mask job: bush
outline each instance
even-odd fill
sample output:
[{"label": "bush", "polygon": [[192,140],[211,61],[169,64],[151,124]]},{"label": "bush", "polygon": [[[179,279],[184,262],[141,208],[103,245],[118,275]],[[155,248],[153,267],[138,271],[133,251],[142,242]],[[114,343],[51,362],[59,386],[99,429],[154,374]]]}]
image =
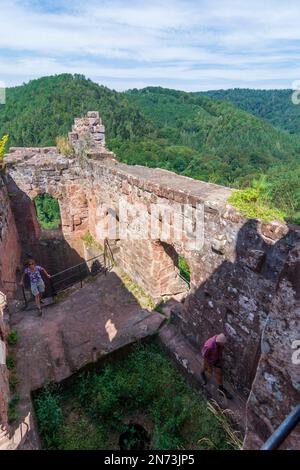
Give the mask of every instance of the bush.
[{"label": "bush", "polygon": [[8,135],[4,135],[0,141],[0,169],[3,165],[3,159],[6,149],[6,145],[9,137]]},{"label": "bush", "polygon": [[62,136],[58,136],[60,137],[57,137],[56,142],[57,147],[60,153],[68,157],[70,157],[74,156],[74,150],[69,141],[66,137]]}]

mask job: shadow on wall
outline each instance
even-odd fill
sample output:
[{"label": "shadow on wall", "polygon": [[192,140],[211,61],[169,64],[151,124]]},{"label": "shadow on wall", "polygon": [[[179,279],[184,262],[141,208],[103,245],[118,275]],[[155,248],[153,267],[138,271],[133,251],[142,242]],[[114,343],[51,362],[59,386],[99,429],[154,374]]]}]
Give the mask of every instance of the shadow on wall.
[{"label": "shadow on wall", "polygon": [[208,338],[220,332],[224,331],[229,339],[224,357],[224,370],[227,380],[247,399],[255,376],[260,355],[260,340],[270,309],[272,299],[276,291],[276,287],[288,255],[296,240],[300,240],[300,228],[292,228],[280,240],[271,242],[271,233],[267,233],[268,224],[263,231],[266,238],[261,235],[261,227],[257,221],[249,220],[239,231],[237,240],[235,262],[224,260],[208,279],[201,285],[190,292],[185,301],[183,306],[173,311],[173,321],[177,323],[184,336],[199,350]]},{"label": "shadow on wall", "polygon": [[11,206],[14,216],[21,245],[22,253],[22,261],[24,265],[29,258],[35,259],[37,263],[45,267],[48,272],[52,275],[75,265],[85,262],[84,258],[71,246],[65,238],[61,229],[49,230],[41,229],[37,217],[35,206],[33,202],[26,193],[19,189],[15,182],[9,178],[9,190]]}]

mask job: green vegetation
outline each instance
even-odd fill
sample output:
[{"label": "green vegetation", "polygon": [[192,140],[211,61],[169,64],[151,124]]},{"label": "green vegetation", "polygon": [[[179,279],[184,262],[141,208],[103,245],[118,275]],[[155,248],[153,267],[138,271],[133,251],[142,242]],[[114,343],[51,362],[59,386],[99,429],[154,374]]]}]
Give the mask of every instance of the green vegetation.
[{"label": "green vegetation", "polygon": [[6,339],[9,346],[12,346],[16,344],[18,340],[18,334],[16,330],[12,329],[9,334],[8,334]]},{"label": "green vegetation", "polygon": [[97,248],[101,251],[103,251],[103,247],[96,241],[89,231],[83,236],[82,235],[82,239],[85,245],[89,248],[93,247]]},{"label": "green vegetation", "polygon": [[178,262],[178,266],[180,271],[180,275],[189,283],[190,283],[190,269],[188,264],[186,260],[183,256],[179,256]]},{"label": "green vegetation", "polygon": [[9,370],[11,370],[15,368],[16,362],[15,357],[13,353],[9,353],[6,358],[6,365]]},{"label": "green vegetation", "polygon": [[68,138],[67,138],[63,136],[60,136],[56,138],[56,145],[60,153],[66,156],[71,157],[74,155],[74,150],[70,143],[69,142]]},{"label": "green vegetation", "polygon": [[[105,124],[107,145],[124,163],[164,168],[194,178],[242,189],[249,187],[261,174],[265,174],[270,187],[269,193],[271,206],[280,209],[290,222],[298,222],[300,213],[299,188],[295,175],[300,174],[300,107],[291,104],[291,90],[276,91],[234,90],[206,93],[213,97],[155,87],[118,93],[84,78],[80,75],[64,74],[31,81],[26,85],[8,89],[6,105],[0,105],[0,135],[10,134],[9,144],[22,146],[39,145],[54,145],[58,136],[66,136],[75,117],[82,116],[89,110],[99,111]],[[287,195],[285,190],[287,181],[286,170],[294,179]],[[60,138],[59,145],[62,150],[66,144],[66,139]]]},{"label": "green vegetation", "polygon": [[3,159],[6,149],[6,145],[9,138],[9,136],[8,135],[4,135],[0,140],[0,170],[3,166]]},{"label": "green vegetation", "polygon": [[53,449],[58,448],[61,441],[61,428],[63,425],[63,414],[59,404],[59,397],[56,393],[52,391],[50,387],[46,386],[40,395],[36,398],[35,403],[36,414],[39,426],[40,433],[43,438],[45,448]]},{"label": "green vegetation", "polygon": [[37,218],[40,224],[43,229],[55,229],[60,227],[61,221],[59,205],[57,200],[48,194],[37,195],[34,200],[37,214]]},{"label": "green vegetation", "polygon": [[300,106],[293,103],[292,100],[293,90],[289,89],[279,90],[281,89],[267,90],[243,89],[216,90],[196,93],[194,94],[202,96],[205,95],[211,98],[230,102],[239,108],[265,120],[275,127],[287,131],[292,134],[300,134]]},{"label": "green vegetation", "polygon": [[285,215],[282,211],[272,206],[272,202],[270,196],[270,191],[272,188],[270,184],[268,184],[265,177],[261,177],[259,180],[254,180],[251,187],[241,190],[234,191],[228,200],[236,208],[245,216],[251,218],[257,218],[267,222],[275,220],[284,221]]},{"label": "green vegetation", "polygon": [[149,427],[148,431],[151,435],[151,448],[161,450],[184,449],[231,449],[240,447],[238,436],[233,430],[225,413],[213,407],[200,395],[190,389],[157,344],[153,343],[146,345],[138,345],[126,358],[107,365],[98,373],[83,373],[69,390],[52,390],[48,387],[39,393],[34,402],[41,437],[45,449],[118,449],[118,442],[120,434],[125,431],[130,420],[135,421],[140,417]]},{"label": "green vegetation", "polygon": [[124,288],[130,292],[142,308],[148,308],[152,310],[154,309],[155,305],[152,298],[139,286],[135,283],[132,280],[126,273],[119,268],[118,270],[118,274],[119,276],[122,281]]}]

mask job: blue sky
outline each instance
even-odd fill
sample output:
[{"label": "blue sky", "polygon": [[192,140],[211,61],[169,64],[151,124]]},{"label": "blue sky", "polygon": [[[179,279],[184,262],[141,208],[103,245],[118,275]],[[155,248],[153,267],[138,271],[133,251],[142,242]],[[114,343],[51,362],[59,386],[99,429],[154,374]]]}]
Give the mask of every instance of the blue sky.
[{"label": "blue sky", "polygon": [[80,73],[102,84],[118,90],[156,85],[191,91],[236,87],[267,88],[291,88],[294,81],[300,80],[300,31],[299,22],[300,4],[299,0],[285,2],[274,0],[156,0],[149,1],[130,0],[0,0],[1,14],[0,43],[0,80],[8,86],[16,85],[41,76],[63,73]]}]

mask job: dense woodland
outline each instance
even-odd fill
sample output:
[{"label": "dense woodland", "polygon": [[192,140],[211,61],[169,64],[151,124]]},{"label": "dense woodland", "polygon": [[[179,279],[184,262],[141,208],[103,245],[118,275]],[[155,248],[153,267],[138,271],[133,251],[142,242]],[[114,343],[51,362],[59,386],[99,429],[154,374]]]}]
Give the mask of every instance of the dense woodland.
[{"label": "dense woodland", "polygon": [[264,119],[274,126],[287,131],[290,133],[300,134],[300,105],[295,105],[292,100],[293,92],[291,89],[277,90],[264,90],[242,89],[234,89],[209,91],[196,93],[196,95],[204,95],[214,99],[230,102],[236,106],[256,116]]},{"label": "dense woodland", "polygon": [[213,97],[154,87],[119,93],[97,84],[81,76],[65,74],[31,81],[27,84],[7,90],[7,104],[0,106],[0,135],[10,134],[9,145],[25,146],[36,145],[54,145],[57,137],[68,133],[75,117],[81,116],[89,110],[99,110],[106,127],[108,147],[115,152],[120,160],[129,164],[138,164],[168,169],[194,178],[240,188],[252,185],[256,186],[255,199],[280,209],[288,221],[300,222],[300,108],[291,103],[291,92],[277,90],[270,92],[251,90],[233,90],[208,93]]}]

